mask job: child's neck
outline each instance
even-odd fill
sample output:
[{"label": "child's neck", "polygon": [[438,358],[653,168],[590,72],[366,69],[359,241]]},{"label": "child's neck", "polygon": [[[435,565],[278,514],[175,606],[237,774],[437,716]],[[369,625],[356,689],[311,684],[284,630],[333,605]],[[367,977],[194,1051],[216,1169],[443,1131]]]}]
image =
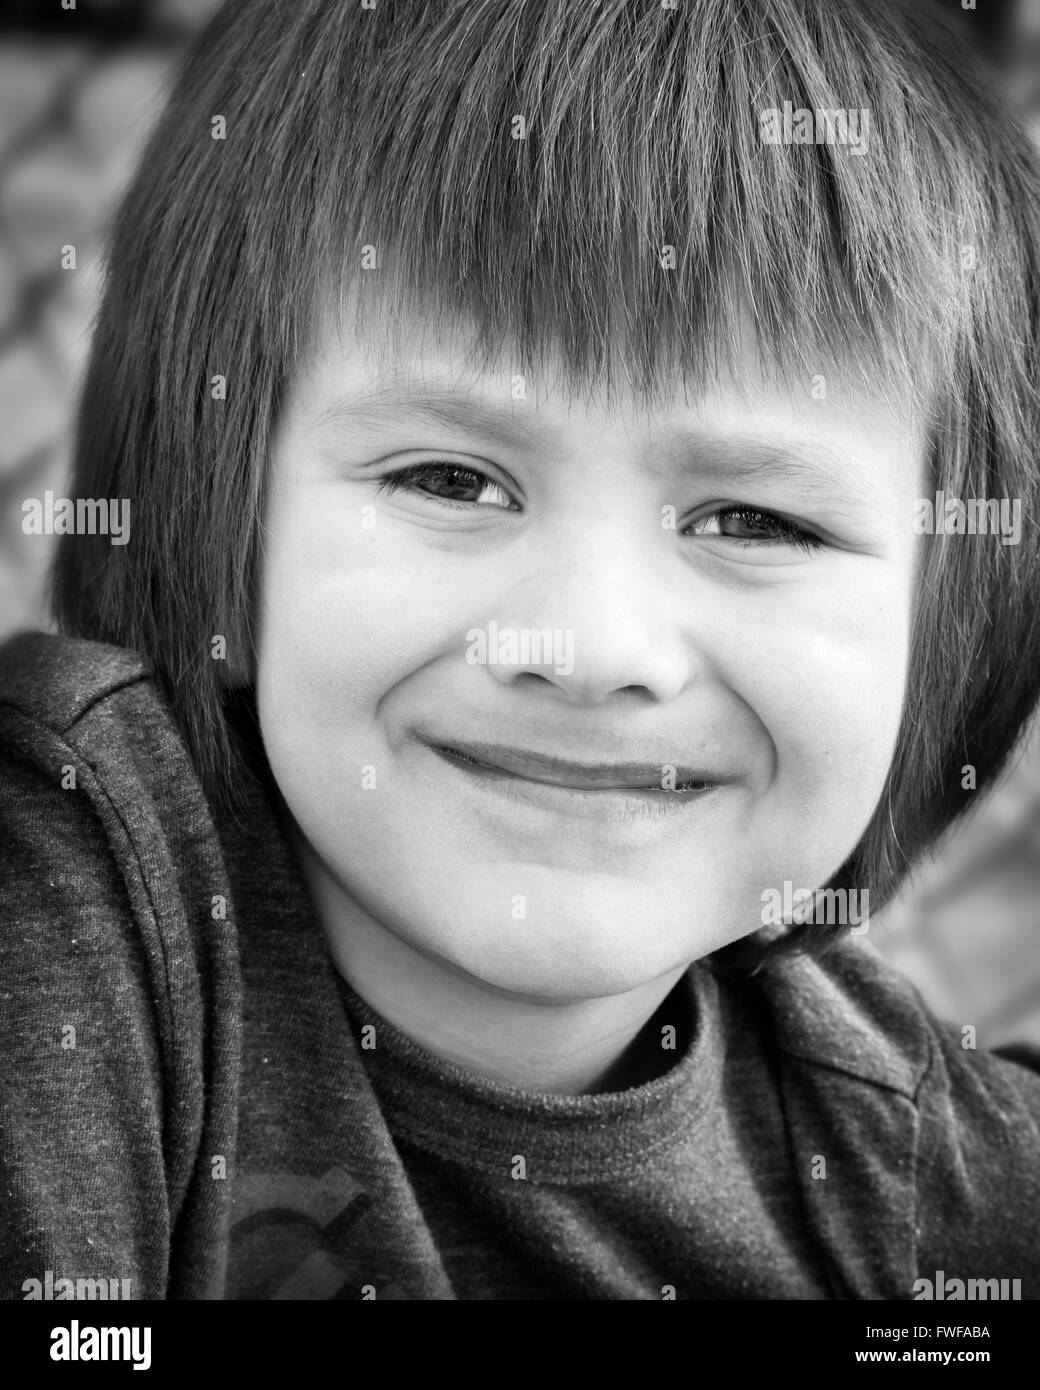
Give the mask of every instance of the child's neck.
[{"label": "child's neck", "polygon": [[429,959],[381,928],[369,932],[354,922],[323,924],[336,968],[370,1007],[429,1053],[492,1081],[533,1091],[574,1094],[623,1089],[647,1081],[664,1071],[676,1053],[642,1045],[642,1031],[682,972],[620,996],[572,1002],[530,1000],[496,990]]}]

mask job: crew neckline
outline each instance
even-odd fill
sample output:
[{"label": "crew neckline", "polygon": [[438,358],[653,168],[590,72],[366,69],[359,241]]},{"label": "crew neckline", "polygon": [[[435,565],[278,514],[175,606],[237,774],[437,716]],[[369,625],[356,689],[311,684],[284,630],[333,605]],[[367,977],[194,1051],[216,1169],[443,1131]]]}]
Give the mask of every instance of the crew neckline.
[{"label": "crew neckline", "polygon": [[[392,1135],[444,1160],[508,1178],[512,1159],[523,1156],[528,1180],[561,1184],[594,1183],[635,1174],[654,1156],[672,1149],[706,1115],[719,1091],[723,1051],[717,982],[709,971],[693,964],[668,996],[676,1005],[676,1037],[687,1041],[666,1073],[626,1090],[574,1095],[536,1092],[490,1081],[433,1055],[375,1012],[337,972],[336,979],[356,1040],[365,1026],[375,1027],[375,1048],[357,1048]],[[654,1016],[662,1025],[667,1022],[667,1010]]]}]

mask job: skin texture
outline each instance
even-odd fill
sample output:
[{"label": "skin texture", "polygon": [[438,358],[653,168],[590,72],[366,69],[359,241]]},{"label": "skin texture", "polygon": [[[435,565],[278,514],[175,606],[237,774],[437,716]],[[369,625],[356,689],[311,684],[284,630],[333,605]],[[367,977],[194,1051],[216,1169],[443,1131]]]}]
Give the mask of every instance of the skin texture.
[{"label": "skin texture", "polygon": [[[919,437],[904,414],[843,392],[836,365],[821,401],[803,381],[782,392],[766,384],[749,353],[739,390],[727,380],[699,399],[677,391],[650,413],[633,396],[570,398],[546,378],[515,399],[509,358],[475,371],[464,335],[435,334],[416,321],[388,351],[370,349],[347,333],[325,332],[291,390],[273,448],[264,529],[256,676],[261,729],[303,875],[337,967],[372,1007],[433,1053],[497,1081],[540,1091],[595,1091],[633,1083],[655,1068],[635,1040],[689,963],[763,925],[763,891],[822,886],[853,850],[877,805],[894,748],[904,693],[917,552],[911,508],[926,486]],[[432,750],[472,740],[590,765],[639,762],[661,775],[657,792],[533,788],[529,780],[487,777]],[[473,633],[553,628],[569,662],[539,651],[511,664],[473,661]],[[409,406],[417,389],[465,397],[449,420]],[[666,790],[669,767],[688,766],[714,785],[701,795]],[[743,507],[774,512],[820,539],[810,551]],[[439,462],[404,489],[380,494],[379,484],[395,471]]]}]

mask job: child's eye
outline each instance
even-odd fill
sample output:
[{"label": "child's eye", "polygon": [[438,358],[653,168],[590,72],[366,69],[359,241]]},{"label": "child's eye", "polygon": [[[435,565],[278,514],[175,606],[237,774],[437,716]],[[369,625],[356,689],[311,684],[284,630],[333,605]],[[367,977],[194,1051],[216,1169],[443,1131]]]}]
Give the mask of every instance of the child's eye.
[{"label": "child's eye", "polygon": [[387,475],[379,481],[377,492],[381,495],[389,495],[401,491],[414,492],[452,508],[462,510],[477,506],[491,505],[510,510],[518,510],[518,506],[500,485],[475,468],[447,461],[435,461],[415,464]]},{"label": "child's eye", "polygon": [[754,542],[794,544],[809,552],[823,548],[823,543],[819,537],[774,512],[746,506],[731,506],[720,508],[696,520],[686,528],[686,534],[702,536],[714,536],[741,541],[746,545]]}]

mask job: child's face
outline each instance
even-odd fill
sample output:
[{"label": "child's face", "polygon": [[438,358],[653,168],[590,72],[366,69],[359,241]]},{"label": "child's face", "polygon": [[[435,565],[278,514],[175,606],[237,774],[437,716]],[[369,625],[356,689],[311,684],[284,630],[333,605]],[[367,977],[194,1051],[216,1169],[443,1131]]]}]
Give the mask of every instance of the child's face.
[{"label": "child's face", "polygon": [[[401,353],[381,359],[331,335],[290,394],[273,452],[265,526],[257,682],[261,728],[273,772],[304,841],[303,868],[325,926],[365,921],[485,984],[539,998],[598,997],[643,985],[761,926],[764,891],[819,887],[854,849],[878,802],[895,743],[905,683],[916,559],[911,506],[925,486],[920,444],[904,419],[846,395],[836,368],[827,373],[825,400],[805,380],[785,396],[758,386],[744,399],[725,384],[700,401],[677,394],[650,416],[628,396],[610,413],[529,379],[525,399],[514,399],[510,365],[477,377],[463,370],[464,344],[426,337],[416,323]],[[369,402],[381,371],[421,376],[426,388],[384,385]],[[765,510],[807,530],[820,544],[802,549]],[[378,484],[411,468],[410,485],[380,495]],[[320,418],[345,397],[354,402],[351,418]]]}]

